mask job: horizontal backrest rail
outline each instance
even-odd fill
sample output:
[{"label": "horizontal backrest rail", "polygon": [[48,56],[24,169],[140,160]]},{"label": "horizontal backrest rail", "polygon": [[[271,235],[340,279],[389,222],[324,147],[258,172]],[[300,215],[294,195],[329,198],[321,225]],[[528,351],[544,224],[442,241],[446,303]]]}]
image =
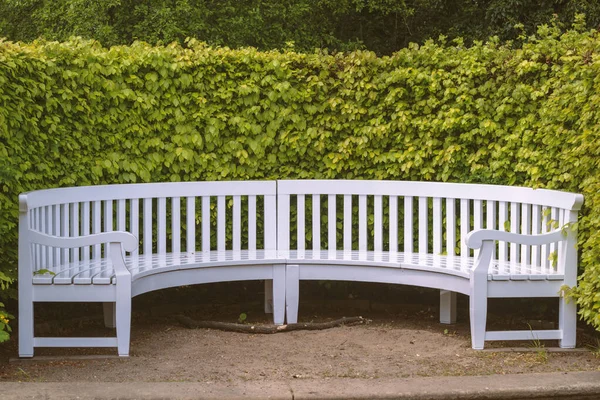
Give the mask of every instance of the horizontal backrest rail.
[{"label": "horizontal backrest rail", "polygon": [[24,212],[30,209],[45,206],[58,204],[116,200],[137,198],[139,199],[169,197],[208,196],[263,195],[277,195],[277,181],[218,181],[216,182],[176,182],[88,186],[48,189],[24,193],[19,196],[20,211]]}]

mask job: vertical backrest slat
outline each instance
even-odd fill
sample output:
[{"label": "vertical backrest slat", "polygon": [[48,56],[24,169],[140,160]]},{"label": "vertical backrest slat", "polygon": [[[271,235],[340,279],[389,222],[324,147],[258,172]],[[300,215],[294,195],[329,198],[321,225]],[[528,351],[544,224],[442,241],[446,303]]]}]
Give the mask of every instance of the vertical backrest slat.
[{"label": "vertical backrest slat", "polygon": [[[488,200],[486,203],[486,229],[490,229],[494,230],[497,229],[496,220],[497,222],[497,206],[495,201]],[[496,259],[496,246],[493,247],[492,259]]]},{"label": "vertical backrest slat", "polygon": [[466,244],[465,238],[470,230],[470,204],[468,199],[461,199],[460,202],[460,247],[461,257],[469,257],[469,249]]},{"label": "vertical backrest slat", "polygon": [[456,200],[453,198],[447,198],[446,201],[446,251],[449,256],[454,256],[456,253],[456,233],[457,229],[456,220]]},{"label": "vertical backrest slat", "polygon": [[440,255],[442,252],[442,238],[443,234],[442,227],[442,199],[436,196],[433,200],[433,255]]},{"label": "vertical backrest slat", "polygon": [[328,251],[335,251],[336,249],[337,232],[336,225],[337,221],[336,214],[337,209],[336,204],[336,196],[331,194],[328,197],[328,203],[327,207],[328,211]]},{"label": "vertical backrest slat", "polygon": [[420,253],[428,253],[428,231],[429,227],[428,216],[428,197],[419,197],[419,207],[418,205],[419,212],[418,223],[419,231],[418,245]]},{"label": "vertical backrest slat", "polygon": [[[521,204],[521,233],[527,235],[531,234],[531,204]],[[526,264],[530,264],[531,256],[531,246],[522,245],[520,250],[521,254],[521,263],[525,265]]]},{"label": "vertical backrest slat", "polygon": [[397,196],[390,196],[389,199],[389,251],[394,253],[398,251],[398,200]]},{"label": "vertical backrest slat", "polygon": [[171,252],[176,253],[181,252],[181,201],[180,197],[173,197],[171,200],[171,233],[172,237],[171,244]]},{"label": "vertical backrest slat", "polygon": [[[264,198],[264,249],[270,251],[277,250],[277,207],[278,207],[276,195],[265,195]],[[287,228],[288,236],[288,249],[289,247],[289,224]],[[288,220],[289,218],[289,198],[288,200]]]},{"label": "vertical backrest slat", "polygon": [[[98,233],[102,232],[102,226],[101,228],[102,220],[102,205],[101,201],[95,201],[91,203],[92,209],[92,233]],[[101,253],[102,249],[100,244],[99,244],[92,247],[92,259],[97,259],[101,257]],[[104,212],[106,213],[106,209]]]},{"label": "vertical backrest slat", "polygon": [[[81,209],[81,235],[84,236],[89,235],[91,231],[90,226],[91,221],[90,220],[91,206],[90,202],[83,202]],[[86,262],[90,260],[90,246],[85,246],[81,248],[81,259]]]},{"label": "vertical backrest slat", "polygon": [[210,196],[203,196],[202,199],[202,251],[207,252],[211,250],[211,228],[210,219],[211,215],[210,208]]},{"label": "vertical backrest slat", "polygon": [[232,245],[233,245],[232,249],[235,251],[241,251],[241,233],[242,235],[241,228],[241,195],[234,195],[233,198],[233,241]]},{"label": "vertical backrest slat", "polygon": [[[506,225],[508,222],[508,210],[507,203],[501,200],[498,207],[498,229],[501,231],[506,231]],[[498,257],[499,261],[508,261],[508,244],[502,241],[497,245],[499,246]]]},{"label": "vertical backrest slat", "polygon": [[404,253],[413,253],[413,196],[405,196],[404,199]]},{"label": "vertical backrest slat", "polygon": [[[531,235],[536,235],[540,234],[541,230],[541,206],[533,204],[532,208],[531,229]],[[540,246],[531,246],[531,264],[534,266],[540,266]]]},{"label": "vertical backrest slat", "polygon": [[368,247],[367,238],[367,195],[359,195],[359,251],[367,251]]},{"label": "vertical backrest slat", "polygon": [[[60,218],[61,220],[60,211],[60,206],[55,204],[52,208],[52,234],[56,236],[61,236],[60,227]],[[61,254],[61,249],[57,247],[53,248],[52,257],[53,262],[53,266],[58,266],[62,263],[60,262]]]},{"label": "vertical backrest slat", "polygon": [[[70,232],[71,236],[76,237],[80,235],[79,231],[80,225],[80,218],[79,220],[80,214],[79,203],[72,203],[71,210],[70,224],[71,224]],[[78,263],[80,259],[80,252],[78,248],[72,248],[71,251],[71,259],[73,263]]]},{"label": "vertical backrest slat", "polygon": [[[474,200],[473,203],[473,229],[482,229],[483,227],[483,202],[480,200]],[[476,249],[473,254],[474,257],[477,258],[479,254],[479,249]]]},{"label": "vertical backrest slat", "polygon": [[[559,209],[555,207],[553,207],[551,212],[551,216],[552,222],[550,229],[552,231],[561,228]],[[549,264],[550,268],[556,269],[556,262],[558,254],[558,244],[555,242],[550,244],[550,252],[549,257],[551,257]]]},{"label": "vertical backrest slat", "polygon": [[[114,230],[113,219],[113,200],[104,201],[104,232],[110,232]],[[104,248],[105,257],[110,257],[110,247],[107,245],[105,245]]]},{"label": "vertical backrest slat", "polygon": [[254,251],[256,250],[257,242],[257,224],[256,196],[252,195],[248,197],[248,246],[249,250]]},{"label": "vertical backrest slat", "polygon": [[157,254],[165,254],[167,250],[166,247],[166,235],[167,231],[166,214],[166,197],[159,197],[157,203]]},{"label": "vertical backrest slat", "polygon": [[190,196],[186,198],[186,252],[191,253],[195,253],[196,249],[196,209],[195,205],[196,201],[196,197]]},{"label": "vertical backrest slat", "polygon": [[[521,223],[520,214],[520,209],[519,204],[515,202],[511,202],[510,207],[510,232],[515,233],[520,233],[520,221]],[[510,243],[510,259],[511,263],[519,262],[519,245],[515,243]]]},{"label": "vertical backrest slat", "polygon": [[144,255],[148,255],[152,254],[153,240],[153,236],[152,205],[152,198],[144,198],[143,201],[143,251]]},{"label": "vertical backrest slat", "polygon": [[[33,209],[33,215],[32,228],[37,231],[40,231],[40,207]],[[41,249],[40,245],[36,244],[35,244],[33,248],[34,250],[33,259],[35,263],[36,267],[41,265]]]},{"label": "vertical backrest slat", "polygon": [[217,196],[217,251],[226,251],[226,197],[222,195]]},{"label": "vertical backrest slat", "polygon": [[119,199],[117,202],[117,230],[120,231],[126,231],[126,200],[124,199]]},{"label": "vertical backrest slat", "polygon": [[[139,241],[139,199],[135,198],[129,200],[130,206],[130,214],[129,218],[130,224],[130,233],[134,235]],[[136,249],[130,254],[135,255],[139,254],[139,249]]]},{"label": "vertical backrest slat", "polygon": [[[47,211],[48,207],[46,206],[41,208],[40,217],[40,231],[47,234],[47,228],[48,224],[47,217]],[[49,250],[47,246],[43,246],[40,250],[41,250],[41,268],[48,268],[49,264],[48,263],[48,250]]]},{"label": "vertical backrest slat", "polygon": [[343,233],[343,251],[352,251],[352,196],[347,193],[344,197],[344,206]]},{"label": "vertical backrest slat", "polygon": [[[63,237],[69,237],[70,235],[69,231],[70,227],[70,204],[61,204],[61,224],[60,235]],[[69,264],[70,260],[69,254],[70,252],[68,248],[66,248],[61,250],[61,264]]]},{"label": "vertical backrest slat", "polygon": [[381,195],[375,195],[374,198],[374,251],[379,252],[383,250],[383,199]]},{"label": "vertical backrest slat", "polygon": [[297,197],[297,250],[303,253],[306,248],[305,239],[306,241],[305,228],[305,194],[298,194]]},{"label": "vertical backrest slat", "polygon": [[[543,207],[542,210],[541,233],[548,233],[551,229],[551,209],[548,207]],[[548,267],[549,259],[548,261],[549,253],[549,245],[541,245],[540,265],[543,269]]]},{"label": "vertical backrest slat", "polygon": [[[320,251],[321,247],[320,217],[320,195],[316,194],[312,194],[312,231],[313,251],[315,252]],[[289,201],[288,206],[289,208]]]}]

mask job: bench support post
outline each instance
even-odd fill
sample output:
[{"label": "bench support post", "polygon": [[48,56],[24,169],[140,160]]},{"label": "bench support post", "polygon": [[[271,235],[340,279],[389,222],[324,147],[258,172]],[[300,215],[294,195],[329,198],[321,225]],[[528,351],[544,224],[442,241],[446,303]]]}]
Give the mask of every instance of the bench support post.
[{"label": "bench support post", "polygon": [[285,264],[273,265],[273,280],[271,281],[271,305],[273,314],[274,324],[279,325],[284,324],[285,314],[286,290],[286,268]]},{"label": "bench support post", "polygon": [[456,323],[457,319],[457,296],[456,292],[445,290],[440,290],[440,323],[445,324],[452,324]]},{"label": "bench support post", "polygon": [[103,304],[103,308],[104,324],[106,328],[115,328],[116,326],[116,303],[114,302],[104,302]]},{"label": "bench support post", "polygon": [[19,300],[18,304],[19,312],[19,331],[18,335],[19,341],[19,357],[33,357],[34,353],[34,309],[32,279],[33,273],[32,268],[30,246],[28,238],[29,221],[27,211],[20,210],[19,219],[19,241],[18,252],[19,256],[18,263],[18,278]]},{"label": "bench support post", "polygon": [[288,324],[293,323],[297,323],[298,319],[299,295],[299,265],[286,265],[286,290],[285,294],[286,300],[286,318]]},{"label": "bench support post", "polygon": [[470,321],[472,348],[480,350],[484,348],[486,330],[487,310],[487,277],[493,249],[494,242],[486,239],[483,243],[474,268],[471,273],[470,282]]},{"label": "bench support post", "polygon": [[[559,263],[559,268],[563,270],[565,278],[564,284],[570,287],[577,286],[577,237],[575,229],[572,228],[577,221],[577,211],[570,211],[567,216],[569,227],[565,229],[567,236],[566,240],[561,243],[561,247],[562,258]],[[562,332],[562,339],[558,341],[561,348],[575,348],[576,344],[576,332],[577,318],[576,301],[573,299],[566,299],[563,295],[559,299],[559,328]]]}]

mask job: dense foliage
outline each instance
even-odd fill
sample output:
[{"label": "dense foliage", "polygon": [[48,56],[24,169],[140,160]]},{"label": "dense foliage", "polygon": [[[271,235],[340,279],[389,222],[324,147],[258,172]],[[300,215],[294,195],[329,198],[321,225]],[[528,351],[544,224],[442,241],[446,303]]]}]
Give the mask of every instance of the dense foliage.
[{"label": "dense foliage", "polygon": [[462,36],[469,43],[496,35],[502,40],[515,39],[522,32],[533,33],[538,25],[555,20],[570,25],[576,13],[587,13],[589,27],[598,27],[600,23],[600,3],[595,0],[420,0],[412,1],[368,0],[228,0],[107,0],[101,1],[81,0],[3,0],[0,4],[0,35],[14,41],[30,41],[39,37],[63,41],[74,35],[100,41],[103,45],[130,44],[137,39],[153,44],[178,41],[181,45],[187,36],[215,45],[224,45],[232,47],[253,46],[263,50],[286,47],[288,42],[294,42],[296,50],[311,51],[316,47],[334,50],[367,49],[380,55],[388,54],[405,47],[411,42],[423,43],[427,39],[443,34],[451,38]]},{"label": "dense foliage", "polygon": [[0,272],[10,278],[16,276],[17,218],[17,195],[25,191],[56,186],[135,182],[296,178],[359,178],[495,183],[555,188],[583,193],[587,198],[580,226],[581,279],[577,297],[583,319],[600,328],[600,165],[599,128],[600,120],[600,37],[580,22],[575,29],[562,34],[558,28],[543,26],[517,49],[494,40],[468,47],[460,42],[413,45],[386,58],[367,52],[336,54],[216,48],[192,40],[185,46],[152,47],[142,43],[105,49],[96,42],[80,40],[24,44],[0,42],[0,198]]}]

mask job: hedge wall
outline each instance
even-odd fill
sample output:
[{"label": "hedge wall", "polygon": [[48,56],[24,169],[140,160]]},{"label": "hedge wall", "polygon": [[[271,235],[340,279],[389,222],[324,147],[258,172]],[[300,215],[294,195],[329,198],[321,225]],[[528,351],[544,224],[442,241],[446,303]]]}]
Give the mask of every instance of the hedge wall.
[{"label": "hedge wall", "polygon": [[252,49],[213,48],[191,40],[184,46],[152,47],[142,43],[106,49],[91,41],[19,43],[0,42],[0,174],[4,179],[0,186],[0,272],[16,277],[17,196],[20,192],[48,187],[133,182],[293,178],[364,178],[492,183],[561,189],[583,193],[587,197],[580,227],[581,279],[577,297],[584,320],[600,328],[600,150],[600,39],[597,33],[576,28],[564,33],[553,27],[542,26],[535,37],[528,38],[519,50],[493,40],[467,48],[459,41],[412,46],[383,59],[365,51],[347,54],[262,52]]}]

